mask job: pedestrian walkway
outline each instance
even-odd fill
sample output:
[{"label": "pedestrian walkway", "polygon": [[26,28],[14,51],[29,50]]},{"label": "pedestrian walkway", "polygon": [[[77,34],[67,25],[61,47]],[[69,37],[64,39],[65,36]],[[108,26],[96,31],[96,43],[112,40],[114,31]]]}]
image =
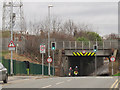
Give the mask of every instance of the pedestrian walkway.
[{"label": "pedestrian walkway", "polygon": [[39,75],[41,76],[10,76],[8,77],[8,81],[13,81],[26,79],[36,79],[45,78],[49,78],[49,76],[43,76]]}]

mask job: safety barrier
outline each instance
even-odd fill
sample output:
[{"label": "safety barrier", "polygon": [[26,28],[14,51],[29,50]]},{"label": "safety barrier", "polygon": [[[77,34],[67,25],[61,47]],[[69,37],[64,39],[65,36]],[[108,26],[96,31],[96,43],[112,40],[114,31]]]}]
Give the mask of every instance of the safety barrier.
[{"label": "safety barrier", "polygon": [[[13,71],[14,75],[18,75],[16,74],[23,75],[27,75],[27,70],[25,62],[13,60]],[[29,63],[30,67],[29,68],[29,74],[34,75],[41,75],[42,73],[42,65],[40,64]],[[7,69],[9,76],[11,71],[10,68],[10,59],[4,59],[4,57],[2,57],[2,64],[3,64],[6,69],[7,67]],[[48,66],[45,66],[44,64],[44,75],[48,75]],[[51,75],[53,75],[53,67],[51,67]]]},{"label": "safety barrier", "polygon": [[105,40],[103,41],[56,41],[56,45],[57,49],[93,49],[93,46],[97,44],[99,50],[100,49],[107,49],[116,48],[117,50],[119,43],[118,45],[118,40]]},{"label": "safety barrier", "polygon": [[86,53],[80,52],[74,52],[73,51],[72,56],[95,56],[96,55],[95,52],[84,52]]}]

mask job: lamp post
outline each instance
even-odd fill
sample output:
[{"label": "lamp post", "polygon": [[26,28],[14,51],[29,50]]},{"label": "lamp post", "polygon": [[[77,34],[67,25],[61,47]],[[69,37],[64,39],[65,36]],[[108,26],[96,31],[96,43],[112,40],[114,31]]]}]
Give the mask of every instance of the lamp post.
[{"label": "lamp post", "polygon": [[[11,10],[10,14],[11,14],[10,18],[11,24],[10,22],[11,35],[11,41],[13,41],[13,2],[11,0]],[[11,49],[11,73],[9,74],[13,75],[13,59],[12,61],[13,57],[13,51]]]},{"label": "lamp post", "polygon": [[[48,5],[48,57],[50,57],[50,34],[51,26],[50,28],[51,24],[50,13],[50,8],[54,6],[52,5]],[[48,63],[48,75],[50,75],[50,63]]]}]

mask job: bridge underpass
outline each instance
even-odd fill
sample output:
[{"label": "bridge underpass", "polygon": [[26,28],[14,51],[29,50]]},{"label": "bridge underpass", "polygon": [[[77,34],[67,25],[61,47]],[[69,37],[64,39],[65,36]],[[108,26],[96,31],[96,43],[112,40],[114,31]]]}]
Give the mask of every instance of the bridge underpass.
[{"label": "bridge underpass", "polygon": [[[78,53],[76,52],[80,52],[83,50],[65,50],[65,56],[66,54],[65,58],[66,57],[63,61],[64,66],[63,64],[64,77],[65,76],[67,76],[68,75],[69,67],[72,67],[74,70],[75,66],[78,66],[79,74],[79,76],[85,76],[94,75],[95,69],[95,55],[91,56],[83,56],[85,55],[81,56],[75,56],[71,53],[75,52]],[[99,68],[103,66],[104,62],[103,57],[107,57],[111,56],[111,54],[110,50],[98,50],[97,54],[96,52],[97,56],[96,54],[97,60],[96,58],[97,66],[98,71],[99,69]],[[93,52],[93,50],[86,50],[86,52],[92,52],[91,55]],[[98,73],[97,73],[98,75],[100,74]]]},{"label": "bridge underpass", "polygon": [[[97,57],[98,63],[97,61],[98,69],[101,70],[98,68],[104,66],[103,65],[103,57],[108,57],[108,58],[113,55],[115,56],[116,55],[112,53],[115,52],[118,48],[118,41],[91,41],[87,42],[87,45],[85,41],[58,41],[56,45],[57,48],[63,50],[64,50],[64,55],[59,55],[60,58],[59,59],[61,60],[60,65],[60,71],[58,72],[60,76],[67,76],[68,74],[68,70],[71,65],[74,69],[76,64],[79,65],[80,71],[79,69],[80,73],[79,75],[81,76],[86,75],[93,75],[95,70],[95,56],[89,57],[81,57],[81,55],[79,56],[72,56],[73,52],[81,52],[82,50],[86,50],[86,52],[93,52],[93,46],[97,44],[98,48],[96,55]],[[100,72],[99,73],[97,71],[98,76]],[[81,70],[84,69],[83,71]]]},{"label": "bridge underpass", "polygon": [[[94,72],[95,70],[95,57],[82,57],[68,56],[68,65],[67,72],[69,69],[69,67],[72,67],[74,71],[75,66],[78,66],[78,70],[79,74],[77,75],[82,76],[87,76]],[[97,68],[98,68],[103,65],[103,57],[97,57]]]}]

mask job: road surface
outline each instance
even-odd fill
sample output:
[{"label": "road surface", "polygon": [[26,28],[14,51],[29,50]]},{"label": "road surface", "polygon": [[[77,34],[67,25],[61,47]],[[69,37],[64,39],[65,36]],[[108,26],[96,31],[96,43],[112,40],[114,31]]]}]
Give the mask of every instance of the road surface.
[{"label": "road surface", "polygon": [[100,77],[58,77],[44,78],[40,79],[42,78],[30,79],[24,79],[24,80],[8,82],[8,84],[2,84],[3,88],[118,88],[119,84],[118,86],[118,77],[106,77],[100,76],[102,77],[98,76]]}]

